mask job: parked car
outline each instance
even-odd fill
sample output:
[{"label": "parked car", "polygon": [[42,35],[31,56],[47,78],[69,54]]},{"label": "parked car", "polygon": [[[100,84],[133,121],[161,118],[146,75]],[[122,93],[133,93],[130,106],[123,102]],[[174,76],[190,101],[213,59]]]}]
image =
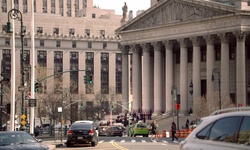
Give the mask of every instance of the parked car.
[{"label": "parked car", "polygon": [[122,137],[123,133],[123,128],[120,126],[108,126],[106,129],[106,136],[118,136]]},{"label": "parked car", "polygon": [[76,144],[91,144],[91,146],[96,146],[98,144],[99,140],[99,138],[97,132],[98,128],[95,128],[93,123],[89,122],[74,122],[70,127],[67,133],[67,139],[66,143],[67,147],[71,147],[75,145]]},{"label": "parked car", "polygon": [[[215,150],[250,150],[250,107],[246,108],[248,109],[244,108],[230,108],[218,111],[212,115],[207,117],[202,118],[200,123],[189,135],[185,140],[181,142],[180,150],[195,150],[199,149],[208,150],[214,149]],[[230,111],[237,110],[237,112],[225,112],[229,110]],[[243,109],[247,109],[244,112]]]},{"label": "parked car", "polygon": [[107,126],[99,126],[98,129],[99,136],[106,136],[106,130]]},{"label": "parked car", "polygon": [[136,137],[138,135],[142,135],[144,137],[148,137],[149,133],[149,130],[146,124],[140,121],[139,122],[133,125],[129,128],[129,134],[132,138],[132,136]]},{"label": "parked car", "polygon": [[22,131],[14,131],[10,132],[6,131],[7,132],[2,131],[4,132],[0,132],[0,149],[9,150],[19,150],[23,149],[28,150],[49,150],[49,147],[45,145],[41,145],[42,140],[37,139],[32,136],[26,132]]}]

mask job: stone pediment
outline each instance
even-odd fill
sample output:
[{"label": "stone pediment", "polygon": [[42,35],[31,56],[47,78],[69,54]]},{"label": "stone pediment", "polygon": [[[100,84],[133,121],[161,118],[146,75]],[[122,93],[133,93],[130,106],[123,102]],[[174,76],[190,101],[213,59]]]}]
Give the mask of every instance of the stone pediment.
[{"label": "stone pediment", "polygon": [[145,28],[154,27],[165,25],[175,22],[186,21],[191,21],[208,18],[226,15],[231,14],[235,12],[235,8],[232,6],[227,5],[213,2],[212,1],[196,0],[162,0],[164,1],[160,2],[140,15],[128,22],[123,26],[116,30],[119,31],[141,29]]}]

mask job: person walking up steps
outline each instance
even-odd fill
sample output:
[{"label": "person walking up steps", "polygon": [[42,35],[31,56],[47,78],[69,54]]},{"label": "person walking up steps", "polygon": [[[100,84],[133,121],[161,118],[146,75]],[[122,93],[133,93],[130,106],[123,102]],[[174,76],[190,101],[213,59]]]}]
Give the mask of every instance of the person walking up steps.
[{"label": "person walking up steps", "polygon": [[158,125],[157,125],[155,120],[153,121],[152,122],[150,126],[152,135],[151,136],[151,143],[153,140],[154,135],[156,140],[158,143],[158,139],[156,131],[157,132],[156,130]]},{"label": "person walking up steps", "polygon": [[179,139],[175,136],[176,132],[176,126],[175,122],[172,122],[171,128],[172,134],[172,141],[174,141],[174,139],[178,139],[177,140]]}]

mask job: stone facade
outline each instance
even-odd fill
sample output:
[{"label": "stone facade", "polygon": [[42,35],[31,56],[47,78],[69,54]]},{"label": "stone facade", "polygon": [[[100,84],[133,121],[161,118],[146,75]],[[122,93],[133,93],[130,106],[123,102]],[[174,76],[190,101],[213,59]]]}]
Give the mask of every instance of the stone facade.
[{"label": "stone facade", "polygon": [[[233,5],[227,5],[210,1],[195,0],[191,1],[187,0],[163,0],[161,1],[151,1],[153,4],[151,8],[147,10],[142,14],[129,21],[124,25],[117,29],[116,33],[122,36],[121,45],[126,46],[133,55],[133,60],[132,68],[137,67],[132,72],[132,77],[133,109],[136,110],[140,109],[145,110],[153,109],[155,114],[159,114],[163,112],[170,114],[175,110],[171,89],[175,85],[177,88],[178,103],[180,103],[180,112],[185,115],[195,104],[197,99],[207,94],[217,91],[221,92],[220,96],[224,98],[230,97],[236,105],[250,106],[250,91],[247,91],[247,85],[250,84],[250,56],[249,33],[250,29],[249,22],[250,8],[246,2],[238,1]],[[219,69],[220,84],[218,84],[218,75],[215,82],[210,81],[213,73],[216,77],[215,68]],[[193,91],[192,96],[189,92],[189,86],[191,82],[193,85]],[[148,60],[153,60],[153,66],[148,65]],[[127,78],[123,78],[123,82],[130,82]],[[153,54],[149,58],[148,52]],[[122,72],[129,72],[126,68]],[[126,103],[126,99],[123,99],[123,103]],[[154,91],[152,94],[147,91]]]}]

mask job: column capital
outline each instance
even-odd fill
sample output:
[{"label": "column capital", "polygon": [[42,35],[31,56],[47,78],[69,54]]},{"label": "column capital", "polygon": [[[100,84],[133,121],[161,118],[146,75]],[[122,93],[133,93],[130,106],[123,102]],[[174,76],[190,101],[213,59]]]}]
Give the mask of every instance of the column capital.
[{"label": "column capital", "polygon": [[140,53],[141,49],[140,45],[136,44],[130,46],[133,53]]},{"label": "column capital", "polygon": [[225,33],[220,33],[216,35],[220,38],[221,42],[221,43],[225,43],[229,42],[230,36],[229,34]]},{"label": "column capital", "polygon": [[150,52],[151,48],[152,48],[150,44],[151,43],[144,43],[139,45],[142,47],[142,51],[145,52]]},{"label": "column capital", "polygon": [[168,41],[163,41],[163,45],[164,45],[166,50],[172,50],[174,45],[174,41],[166,40]]},{"label": "column capital", "polygon": [[202,39],[198,37],[191,37],[190,39],[193,45],[193,47],[199,47],[202,41]]},{"label": "column capital", "polygon": [[123,45],[118,47],[121,49],[122,55],[128,55],[129,53],[129,46],[127,45]]},{"label": "column capital", "polygon": [[184,39],[177,39],[177,41],[180,45],[180,47],[185,48],[187,48],[189,41],[190,40],[186,39],[182,38]]},{"label": "column capital", "polygon": [[208,46],[209,45],[213,45],[215,41],[216,38],[214,36],[210,35],[206,35],[202,37],[205,39],[205,40]]},{"label": "column capital", "polygon": [[250,32],[240,31],[236,31],[232,33],[235,35],[233,36],[235,36],[237,41],[245,41],[246,37],[249,33]]},{"label": "column capital", "polygon": [[163,46],[164,45],[160,42],[153,42],[151,43],[154,49],[154,51],[161,51],[161,50]]}]

